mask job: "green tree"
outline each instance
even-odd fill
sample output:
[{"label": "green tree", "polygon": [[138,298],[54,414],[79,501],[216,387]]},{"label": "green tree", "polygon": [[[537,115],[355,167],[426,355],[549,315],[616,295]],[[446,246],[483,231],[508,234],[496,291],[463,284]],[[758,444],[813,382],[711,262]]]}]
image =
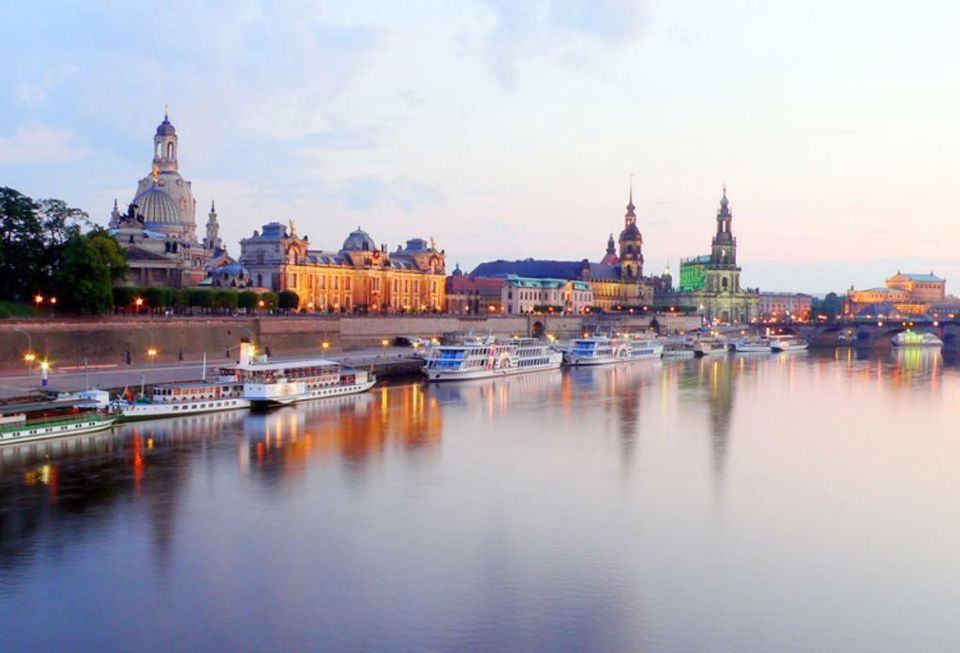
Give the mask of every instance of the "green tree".
[{"label": "green tree", "polygon": [[258,300],[258,296],[256,292],[251,290],[244,290],[239,293],[238,298],[238,304],[239,308],[248,309],[248,310],[256,308]]},{"label": "green tree", "polygon": [[128,271],[126,250],[121,247],[116,238],[101,228],[96,228],[87,235],[99,252],[110,273],[111,278],[114,283],[122,281],[125,277]]},{"label": "green tree", "polygon": [[235,290],[221,289],[214,292],[213,305],[218,308],[232,310],[237,308],[238,304],[238,294]]},{"label": "green tree", "polygon": [[204,289],[189,289],[188,300],[191,307],[207,308],[212,307],[213,293]]},{"label": "green tree", "polygon": [[129,287],[117,286],[112,289],[113,306],[116,308],[124,309],[132,306],[136,297],[140,295],[141,289]]},{"label": "green tree", "polygon": [[63,306],[76,311],[98,314],[108,310],[112,304],[112,284],[108,267],[103,261],[98,251],[87,237],[75,233],[65,245],[62,260],[55,277],[59,296]]},{"label": "green tree", "polygon": [[279,308],[289,310],[296,309],[299,304],[299,297],[296,292],[289,290],[283,290],[278,295],[277,304]]},{"label": "green tree", "polygon": [[0,249],[4,273],[0,277],[0,298],[7,299],[27,298],[38,290],[46,290],[49,280],[46,276],[43,227],[39,216],[37,203],[12,188],[0,187]]},{"label": "green tree", "polygon": [[272,291],[268,291],[259,295],[258,304],[262,301],[264,304],[263,308],[268,309],[273,309],[277,307],[279,298],[277,293]]}]

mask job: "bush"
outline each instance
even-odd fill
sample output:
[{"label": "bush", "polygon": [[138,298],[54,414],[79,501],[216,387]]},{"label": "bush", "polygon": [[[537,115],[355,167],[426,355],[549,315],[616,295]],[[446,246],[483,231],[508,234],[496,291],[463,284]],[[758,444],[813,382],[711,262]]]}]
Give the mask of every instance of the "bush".
[{"label": "bush", "polygon": [[136,297],[140,295],[140,289],[131,287],[112,287],[112,302],[114,307],[122,309],[133,306]]},{"label": "bush", "polygon": [[238,307],[241,308],[250,310],[256,308],[258,301],[258,296],[256,292],[251,290],[243,290],[238,295]]},{"label": "bush", "polygon": [[213,294],[211,291],[202,289],[188,289],[188,302],[190,307],[207,308],[211,307],[213,303]]},{"label": "bush", "polygon": [[234,310],[238,307],[238,293],[233,290],[218,290],[213,292],[213,305],[218,308]]},{"label": "bush", "polygon": [[277,292],[268,291],[260,294],[258,301],[258,307],[261,300],[264,304],[263,309],[273,309],[277,307],[279,299]]},{"label": "bush", "polygon": [[279,293],[278,298],[278,306],[282,309],[296,309],[299,305],[299,297],[296,292],[289,290],[284,290]]}]

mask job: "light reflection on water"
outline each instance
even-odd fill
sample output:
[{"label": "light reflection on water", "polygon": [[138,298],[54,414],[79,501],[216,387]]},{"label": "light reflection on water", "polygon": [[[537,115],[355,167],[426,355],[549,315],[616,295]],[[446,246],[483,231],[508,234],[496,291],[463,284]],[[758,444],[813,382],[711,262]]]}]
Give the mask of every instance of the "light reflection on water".
[{"label": "light reflection on water", "polygon": [[656,362],[436,386],[411,383],[265,413],[224,413],[126,425],[114,433],[0,449],[0,615],[16,615],[16,628],[0,628],[0,650],[528,650],[535,649],[672,651],[953,650],[960,644],[955,613],[960,535],[954,524],[960,500],[954,483],[960,455],[955,427],[960,391],[956,362],[924,350],[867,353],[842,348],[828,352]]}]

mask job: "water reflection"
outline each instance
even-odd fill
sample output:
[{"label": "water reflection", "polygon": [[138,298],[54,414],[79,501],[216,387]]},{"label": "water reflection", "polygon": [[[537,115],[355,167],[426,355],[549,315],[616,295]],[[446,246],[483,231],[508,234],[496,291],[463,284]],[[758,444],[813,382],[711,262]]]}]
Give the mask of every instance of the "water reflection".
[{"label": "water reflection", "polygon": [[[949,527],[950,493],[960,448],[950,429],[953,407],[960,398],[960,372],[935,351],[865,352],[839,350],[775,356],[735,356],[569,370],[447,385],[403,384],[353,396],[264,412],[223,413],[132,424],[109,433],[0,449],[0,612],[26,615],[9,648],[122,650],[122,633],[157,650],[307,649],[366,650],[500,649],[655,650],[769,650],[771,642],[793,641],[797,604],[816,622],[796,648],[826,651],[837,612],[861,644],[860,651],[884,648],[875,614],[895,615],[902,591],[919,607],[910,632],[937,632],[923,618],[952,602],[936,589],[960,570],[952,553],[960,543]],[[91,607],[69,605],[88,620],[49,619],[77,593],[90,597]],[[903,565],[904,552],[930,562],[931,573]],[[853,605],[870,604],[860,629]]]}]

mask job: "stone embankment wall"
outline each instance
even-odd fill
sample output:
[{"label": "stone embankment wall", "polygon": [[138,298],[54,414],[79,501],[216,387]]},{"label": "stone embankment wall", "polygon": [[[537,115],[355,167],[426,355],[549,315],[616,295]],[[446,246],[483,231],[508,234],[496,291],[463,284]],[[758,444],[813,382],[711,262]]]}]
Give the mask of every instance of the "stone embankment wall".
[{"label": "stone embankment wall", "polygon": [[[615,320],[593,316],[579,317],[527,317],[521,316],[465,317],[437,315],[433,316],[386,317],[377,316],[214,318],[119,318],[0,322],[0,370],[21,368],[29,343],[39,359],[46,358],[60,366],[77,365],[124,364],[129,354],[133,363],[149,362],[148,349],[156,349],[156,363],[180,360],[199,360],[205,352],[211,362],[236,358],[236,346],[242,337],[251,338],[260,348],[281,355],[321,352],[323,343],[329,343],[329,351],[346,351],[379,346],[385,338],[391,341],[398,336],[436,337],[455,332],[502,335],[552,334],[561,339],[575,337],[585,330],[592,330],[598,325],[639,331],[649,325],[651,317],[632,317]],[[663,332],[696,328],[700,318],[667,315],[657,317]]]}]

